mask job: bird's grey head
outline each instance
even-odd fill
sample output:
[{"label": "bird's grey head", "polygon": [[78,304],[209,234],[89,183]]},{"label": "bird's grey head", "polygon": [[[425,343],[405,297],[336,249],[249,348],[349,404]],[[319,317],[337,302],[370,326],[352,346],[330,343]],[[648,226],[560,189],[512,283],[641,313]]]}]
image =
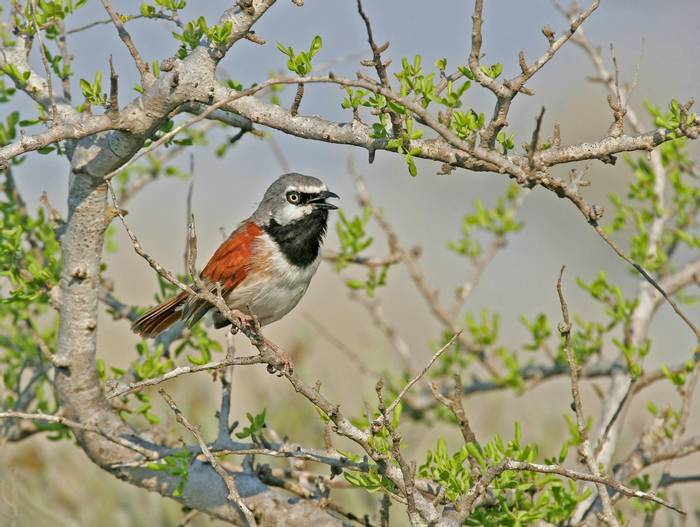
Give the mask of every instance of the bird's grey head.
[{"label": "bird's grey head", "polygon": [[324,183],[317,178],[296,173],[291,173],[283,175],[270,185],[252,218],[261,225],[267,225],[272,221],[279,225],[286,226],[311,216],[322,215],[325,221],[328,210],[337,209],[335,205],[326,201],[329,198],[338,198],[337,194],[329,191]]}]

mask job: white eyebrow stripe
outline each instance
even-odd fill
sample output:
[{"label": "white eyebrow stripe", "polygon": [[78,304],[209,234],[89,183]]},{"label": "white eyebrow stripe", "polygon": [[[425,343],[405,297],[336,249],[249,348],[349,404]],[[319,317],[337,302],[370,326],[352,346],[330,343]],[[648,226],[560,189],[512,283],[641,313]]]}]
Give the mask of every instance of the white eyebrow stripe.
[{"label": "white eyebrow stripe", "polygon": [[323,186],[291,186],[287,188],[287,191],[295,191],[303,193],[309,193],[313,194],[328,190],[324,184]]}]

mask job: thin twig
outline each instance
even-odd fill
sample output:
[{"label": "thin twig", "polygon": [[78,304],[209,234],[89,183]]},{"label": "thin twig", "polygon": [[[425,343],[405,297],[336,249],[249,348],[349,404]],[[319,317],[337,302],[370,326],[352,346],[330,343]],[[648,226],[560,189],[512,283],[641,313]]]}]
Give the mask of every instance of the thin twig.
[{"label": "thin twig", "polygon": [[[570,372],[571,391],[576,418],[579,441],[579,451],[591,474],[595,476],[600,476],[600,472],[594,456],[588,436],[586,422],[579,387],[579,369],[571,347],[571,332],[572,326],[570,321],[568,307],[562,290],[562,280],[565,267],[562,265],[556,287],[562,312],[563,322],[559,324],[559,331],[564,340],[564,348]],[[612,527],[620,527],[616,516],[605,484],[597,481],[596,485],[603,508],[603,518],[606,524]]]},{"label": "thin twig", "polygon": [[462,332],[461,329],[454,334],[446,344],[436,351],[428,362],[421,371],[412,378],[403,388],[392,402],[386,409],[387,415],[391,415],[394,409],[401,401],[404,396],[428,371],[439,357],[448,349],[449,349]]},{"label": "thin twig", "polygon": [[[361,0],[357,0],[357,10],[365,25],[368,40],[373,56],[371,63],[375,68],[381,84],[388,89],[392,89],[387,72],[387,68],[388,62],[384,63],[382,59],[381,53],[390,47],[388,42],[380,46],[377,45],[374,39],[370,20],[363,8]],[[402,118],[396,112],[390,111],[389,114],[392,127],[392,131],[395,137],[400,137],[402,133]]]}]

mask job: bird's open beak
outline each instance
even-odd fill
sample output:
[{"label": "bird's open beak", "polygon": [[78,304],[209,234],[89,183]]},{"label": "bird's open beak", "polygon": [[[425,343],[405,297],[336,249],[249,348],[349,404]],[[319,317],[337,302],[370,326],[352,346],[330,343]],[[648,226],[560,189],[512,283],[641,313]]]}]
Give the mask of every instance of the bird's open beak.
[{"label": "bird's open beak", "polygon": [[325,200],[329,198],[340,198],[336,193],[329,191],[322,191],[318,195],[308,202],[311,203],[318,208],[330,210],[334,210],[339,208],[337,206],[331,203],[327,203]]}]

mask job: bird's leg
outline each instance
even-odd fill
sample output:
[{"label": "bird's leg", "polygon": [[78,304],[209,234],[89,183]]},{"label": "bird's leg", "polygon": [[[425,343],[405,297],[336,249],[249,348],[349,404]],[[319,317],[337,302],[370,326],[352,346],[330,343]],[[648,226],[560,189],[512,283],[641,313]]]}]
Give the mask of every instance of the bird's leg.
[{"label": "bird's leg", "polygon": [[278,356],[279,360],[277,365],[268,364],[267,369],[269,373],[273,373],[277,372],[280,377],[285,373],[291,374],[293,371],[293,363],[287,354],[277,345],[263,336],[264,344]]}]

